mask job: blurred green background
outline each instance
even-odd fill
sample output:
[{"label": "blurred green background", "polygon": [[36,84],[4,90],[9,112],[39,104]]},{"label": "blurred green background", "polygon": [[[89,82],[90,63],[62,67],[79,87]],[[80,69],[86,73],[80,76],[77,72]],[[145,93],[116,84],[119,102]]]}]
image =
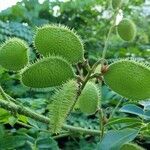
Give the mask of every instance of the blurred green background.
[{"label": "blurred green background", "polygon": [[[85,51],[85,58],[89,59],[90,64],[93,64],[96,60],[100,58],[108,31],[110,27],[110,18],[113,10],[110,5],[110,0],[69,0],[65,1],[53,0],[46,0],[41,3],[37,0],[22,0],[15,5],[0,12],[0,42],[1,44],[10,37],[18,37],[27,41],[30,46],[30,61],[33,62],[38,55],[33,46],[32,42],[36,28],[44,24],[63,24],[75,30],[82,39],[84,43]],[[74,136],[59,138],[55,140],[51,139],[51,134],[43,131],[48,128],[45,125],[20,115],[20,120],[16,120],[16,118],[11,116],[10,114],[2,109],[0,109],[0,123],[5,125],[0,127],[0,149],[4,150],[3,143],[7,143],[11,140],[11,144],[6,144],[8,149],[27,150],[34,149],[47,150],[43,147],[49,147],[46,149],[55,150],[59,147],[65,150],[93,150],[96,146],[98,138],[90,136],[83,136],[81,135],[77,138]],[[107,57],[110,62],[114,59],[130,57],[137,58],[146,62],[150,62],[150,5],[148,1],[140,0],[130,0],[123,8],[123,16],[132,19],[135,23],[137,27],[137,36],[133,42],[124,42],[117,36],[115,30],[110,38]],[[12,72],[7,71],[0,67],[0,83],[4,88],[8,94],[20,101],[25,105],[34,109],[38,112],[46,115],[47,111],[46,107],[53,91],[46,92],[42,91],[34,91],[31,89],[26,88],[21,85],[19,79],[19,75]],[[98,129],[97,117],[93,116],[86,116],[79,112],[73,112],[71,116],[67,121],[71,125],[79,126],[91,129]],[[102,102],[104,110],[106,108],[106,115],[110,113],[119,100],[120,96],[110,90],[105,86],[103,86],[103,97]],[[145,140],[145,148],[149,142]],[[19,123],[24,121],[25,125]],[[30,129],[30,124],[34,127]],[[4,1],[0,1],[1,5]],[[118,112],[117,116],[121,116]],[[29,126],[26,126],[27,123]]]}]

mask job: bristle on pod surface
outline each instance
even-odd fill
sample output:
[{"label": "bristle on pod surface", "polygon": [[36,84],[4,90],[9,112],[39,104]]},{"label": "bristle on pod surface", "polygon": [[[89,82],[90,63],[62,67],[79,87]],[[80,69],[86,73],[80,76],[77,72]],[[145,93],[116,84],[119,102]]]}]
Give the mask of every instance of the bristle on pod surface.
[{"label": "bristle on pod surface", "polygon": [[99,103],[101,98],[100,93],[95,83],[89,81],[86,85],[82,91],[80,96],[79,97],[78,101],[79,107],[82,112],[90,115],[91,114],[95,113],[98,108]]},{"label": "bristle on pod surface", "polygon": [[44,58],[26,68],[22,71],[21,76],[21,80],[24,85],[28,87],[35,88],[45,88],[57,86],[61,85],[68,80],[74,78],[75,76],[74,72],[71,66],[67,61],[60,57],[56,56],[52,56],[50,57]]},{"label": "bristle on pod surface", "polygon": [[28,63],[29,59],[28,52],[29,54],[29,49],[27,44],[22,40],[18,38],[11,38],[6,41],[6,42],[1,45],[0,50],[0,65],[6,69],[9,70],[14,71],[18,71],[25,67]]},{"label": "bristle on pod surface", "polygon": [[125,41],[133,41],[136,35],[136,27],[133,21],[128,19],[123,19],[119,24],[117,27],[117,31],[119,36]]},{"label": "bristle on pod surface", "polygon": [[48,106],[49,113],[49,117],[51,121],[50,124],[50,131],[53,133],[59,133],[61,130],[61,128],[65,121],[67,116],[70,111],[70,110],[76,99],[77,95],[78,88],[78,84],[73,80],[70,80],[64,84],[63,85],[60,89],[58,89],[52,97],[51,99],[52,103]]},{"label": "bristle on pod surface", "polygon": [[104,80],[107,85],[114,91],[124,97],[134,101],[134,100],[136,101],[148,99],[150,98],[150,69],[149,65],[133,60],[123,59],[124,60],[120,60],[113,63],[108,67],[108,71],[104,74]]},{"label": "bristle on pod surface", "polygon": [[71,63],[74,64],[84,60],[84,51],[83,44],[80,38],[74,32],[74,31],[64,26],[60,25],[45,25],[37,29],[34,39],[34,43],[35,47],[39,53],[40,53],[44,56],[54,55],[58,55],[61,56]]}]

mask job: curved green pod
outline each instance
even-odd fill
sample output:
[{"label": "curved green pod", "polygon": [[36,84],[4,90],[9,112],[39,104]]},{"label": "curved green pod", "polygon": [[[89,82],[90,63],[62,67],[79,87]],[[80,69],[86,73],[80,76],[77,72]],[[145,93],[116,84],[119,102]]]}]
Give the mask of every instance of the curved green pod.
[{"label": "curved green pod", "polygon": [[114,91],[126,98],[133,100],[142,100],[150,98],[150,68],[149,66],[134,60],[128,60],[124,59],[126,60],[120,60],[110,65],[107,72],[104,75],[104,79],[106,84]]},{"label": "curved green pod", "polygon": [[14,71],[18,71],[25,67],[28,63],[29,59],[28,53],[28,49],[29,49],[27,45],[23,40],[16,38],[12,38],[8,40],[0,47],[0,65],[6,69],[9,70]]},{"label": "curved green pod", "polygon": [[134,40],[134,39],[136,35],[136,27],[134,23],[132,23],[134,22],[128,19],[123,19],[119,24],[117,27],[117,31],[119,36],[124,40],[126,41],[130,41]]},{"label": "curved green pod", "polygon": [[100,99],[100,93],[97,87],[94,83],[90,82],[88,82],[85,87],[82,91],[80,96],[79,97],[78,101],[79,107],[81,111],[88,114],[92,114],[95,113],[98,108],[99,103]]},{"label": "curved green pod", "polygon": [[55,56],[51,56],[53,57],[44,58],[35,63],[31,65],[25,69],[23,71],[21,74],[21,80],[24,85],[28,87],[35,88],[45,88],[49,87],[58,86],[62,84],[68,80],[74,78],[75,75],[73,70],[71,66],[67,61],[60,57]]},{"label": "curved green pod", "polygon": [[34,43],[35,47],[39,53],[40,53],[45,56],[54,55],[52,54],[61,56],[71,63],[74,64],[80,61],[83,61],[84,59],[84,51],[83,44],[80,38],[71,30],[66,27],[59,25],[45,25],[45,26],[38,28],[36,34],[35,33]]},{"label": "curved green pod", "polygon": [[67,116],[71,109],[76,99],[77,95],[78,88],[78,84],[73,80],[70,80],[64,84],[63,85],[61,88],[56,91],[54,95],[52,95],[51,99],[52,103],[50,103],[48,107],[49,113],[49,117],[51,121],[50,124],[50,131],[53,133],[59,133],[67,117]]}]

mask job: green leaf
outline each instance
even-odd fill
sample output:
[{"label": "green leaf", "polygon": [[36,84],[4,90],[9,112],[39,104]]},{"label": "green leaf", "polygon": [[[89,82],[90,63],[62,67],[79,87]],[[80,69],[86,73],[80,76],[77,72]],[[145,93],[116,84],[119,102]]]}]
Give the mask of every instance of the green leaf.
[{"label": "green leaf", "polygon": [[40,134],[36,142],[36,146],[38,150],[59,150],[58,146],[56,142],[57,141],[55,141],[52,139],[50,134],[49,133],[45,133],[44,132],[40,133]]},{"label": "green leaf", "polygon": [[10,118],[9,116],[8,123],[12,126],[14,126],[18,119],[13,116],[11,116]]},{"label": "green leaf", "polygon": [[10,114],[5,110],[0,108],[0,123],[6,123],[8,120],[10,116]]},{"label": "green leaf", "polygon": [[98,145],[98,146],[97,150],[120,150],[120,148],[122,145],[131,141],[138,135],[139,131],[140,130],[128,129],[123,129],[125,130],[121,130],[113,131],[115,130],[110,131],[107,133],[106,134],[102,140]]},{"label": "green leaf", "polygon": [[139,123],[143,122],[139,119],[133,118],[124,117],[126,118],[114,118],[109,121],[105,126],[108,126],[118,124],[126,123],[127,124],[135,123]]},{"label": "green leaf", "polygon": [[148,110],[144,111],[143,119],[144,118],[146,120],[150,120],[150,110]]},{"label": "green leaf", "polygon": [[5,135],[5,131],[4,126],[0,124],[0,138],[1,138]]},{"label": "green leaf", "polygon": [[5,137],[1,137],[0,140],[0,150],[13,149],[15,149],[16,148],[24,145],[26,141],[26,137],[24,136],[7,136]]},{"label": "green leaf", "polygon": [[140,116],[141,117],[142,117],[144,113],[143,109],[133,104],[128,104],[124,106],[120,109],[121,112],[128,113]]}]

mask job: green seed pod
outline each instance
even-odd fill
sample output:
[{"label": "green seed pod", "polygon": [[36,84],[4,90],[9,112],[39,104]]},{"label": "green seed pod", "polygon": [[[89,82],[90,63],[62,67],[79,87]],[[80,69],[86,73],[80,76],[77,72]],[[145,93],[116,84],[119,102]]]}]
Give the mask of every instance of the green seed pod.
[{"label": "green seed pod", "polygon": [[28,49],[29,49],[27,45],[23,40],[16,38],[12,38],[8,40],[0,47],[0,65],[6,69],[14,71],[18,71],[25,67],[28,63],[28,58],[29,60],[28,53]]},{"label": "green seed pod", "polygon": [[52,103],[48,106],[50,121],[51,119],[50,125],[50,129],[52,133],[59,133],[63,124],[64,123],[69,112],[77,96],[77,94],[78,86],[76,82],[72,80],[69,81],[63,85],[61,89],[57,90],[55,94],[51,97]]},{"label": "green seed pod", "polygon": [[115,9],[120,8],[122,3],[122,0],[112,0],[112,8]]},{"label": "green seed pod", "polygon": [[36,48],[42,55],[46,56],[53,55],[53,54],[61,56],[71,63],[76,63],[80,61],[83,61],[84,57],[84,50],[82,42],[78,36],[71,30],[70,30],[66,27],[62,26],[50,25],[45,25],[45,26],[38,28],[34,39],[34,44]]},{"label": "green seed pod", "polygon": [[50,56],[52,57],[45,58],[35,63],[28,67],[22,72],[21,77],[22,83],[26,86],[33,88],[45,88],[49,87],[58,86],[62,84],[68,80],[69,79],[71,79],[75,77],[73,70],[71,66],[67,61],[60,57],[56,56]]},{"label": "green seed pod", "polygon": [[94,83],[90,82],[88,82],[85,87],[81,93],[81,95],[79,97],[78,101],[80,110],[85,113],[90,114],[91,114],[95,113],[98,108],[99,103],[100,99],[100,95],[99,91],[97,87]]},{"label": "green seed pod", "polygon": [[126,60],[120,60],[112,64],[108,67],[108,71],[104,74],[104,79],[106,84],[113,90],[119,94],[129,99],[134,100],[142,100],[150,98],[150,68],[149,66],[142,63],[138,62],[134,60],[130,60],[124,59]]},{"label": "green seed pod", "polygon": [[120,150],[144,150],[144,149],[136,144],[130,143],[126,143],[128,144],[124,144],[121,148]]},{"label": "green seed pod", "polygon": [[123,19],[119,24],[117,27],[117,31],[119,36],[124,40],[126,41],[130,41],[134,40],[134,39],[136,35],[136,27],[134,23],[132,23],[134,22],[128,19]]}]

